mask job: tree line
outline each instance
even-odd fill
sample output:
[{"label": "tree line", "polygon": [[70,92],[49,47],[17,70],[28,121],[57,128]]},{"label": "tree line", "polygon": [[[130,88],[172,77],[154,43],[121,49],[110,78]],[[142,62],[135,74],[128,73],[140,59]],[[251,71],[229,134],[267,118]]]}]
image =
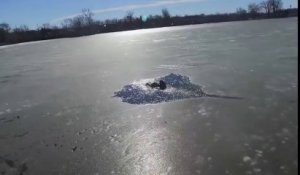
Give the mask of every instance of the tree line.
[{"label": "tree line", "polygon": [[69,37],[74,37],[102,33],[149,28],[195,24],[211,23],[216,22],[238,21],[243,20],[257,19],[276,18],[298,16],[298,8],[293,8],[283,9],[283,5],[282,0],[266,0],[258,4],[256,3],[250,3],[247,9],[241,8],[237,8],[236,12],[232,13],[214,14],[204,15],[206,14],[178,16],[171,16],[170,12],[166,9],[162,9],[161,14],[157,15],[142,16],[136,17],[133,11],[128,11],[123,19],[110,19],[103,21],[95,20],[93,12],[88,9],[83,9],[81,14],[75,17],[64,20],[60,26],[52,26],[48,24],[44,24],[35,30],[30,30],[25,24],[12,29],[8,23],[0,23],[0,45],[9,44],[32,41],[60,38]]}]

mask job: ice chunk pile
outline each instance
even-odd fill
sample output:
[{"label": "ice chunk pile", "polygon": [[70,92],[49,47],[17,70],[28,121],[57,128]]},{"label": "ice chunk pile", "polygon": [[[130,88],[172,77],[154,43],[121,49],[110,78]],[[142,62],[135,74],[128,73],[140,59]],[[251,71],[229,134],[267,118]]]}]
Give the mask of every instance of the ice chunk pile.
[{"label": "ice chunk pile", "polygon": [[[138,81],[131,83],[133,84],[126,85],[119,91],[115,92],[115,97],[120,97],[124,103],[125,102],[132,104],[152,104],[177,100],[189,98],[201,97],[205,95],[205,94],[202,90],[201,86],[191,83],[189,77],[171,73],[166,76],[153,79],[145,79]],[[146,86],[146,83],[153,82],[158,82],[162,80],[167,84],[167,89],[163,90],[150,88],[151,87]]]}]

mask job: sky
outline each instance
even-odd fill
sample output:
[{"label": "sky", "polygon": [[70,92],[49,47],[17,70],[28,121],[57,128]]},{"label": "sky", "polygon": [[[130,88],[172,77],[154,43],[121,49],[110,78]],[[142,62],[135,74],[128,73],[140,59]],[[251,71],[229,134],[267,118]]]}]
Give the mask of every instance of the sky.
[{"label": "sky", "polygon": [[[199,14],[203,13],[206,14],[230,12],[234,12],[239,7],[247,9],[248,4],[253,2],[258,3],[263,0],[0,0],[0,23],[4,22],[8,23],[12,27],[16,27],[22,25],[26,25],[30,28],[34,29],[43,24],[48,23],[55,25],[59,25],[64,19],[75,16],[80,13],[82,9],[86,8],[92,10],[95,14],[94,18],[101,20],[124,17],[127,11],[134,11],[135,16],[155,14],[160,14],[162,8],[167,8],[172,15]],[[293,7],[298,7],[298,0],[282,0],[285,8],[287,8],[291,5]]]}]

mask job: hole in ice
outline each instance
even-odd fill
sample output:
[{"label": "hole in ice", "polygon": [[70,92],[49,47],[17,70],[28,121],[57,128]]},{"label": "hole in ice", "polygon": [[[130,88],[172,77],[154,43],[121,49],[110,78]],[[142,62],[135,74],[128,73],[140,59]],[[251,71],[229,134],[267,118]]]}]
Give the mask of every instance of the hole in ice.
[{"label": "hole in ice", "polygon": [[[191,98],[204,97],[202,96],[208,97],[225,98],[238,99],[242,98],[208,94],[204,93],[201,86],[191,83],[189,77],[171,73],[171,74],[163,77],[148,79],[141,79],[143,80],[133,82],[132,84],[126,85],[119,91],[115,92],[114,97],[120,97],[124,103],[125,102],[132,104],[152,104],[171,101],[184,99]],[[165,90],[161,90],[158,88],[152,88],[146,85],[147,83],[158,82],[161,80],[166,83],[167,87]]]}]

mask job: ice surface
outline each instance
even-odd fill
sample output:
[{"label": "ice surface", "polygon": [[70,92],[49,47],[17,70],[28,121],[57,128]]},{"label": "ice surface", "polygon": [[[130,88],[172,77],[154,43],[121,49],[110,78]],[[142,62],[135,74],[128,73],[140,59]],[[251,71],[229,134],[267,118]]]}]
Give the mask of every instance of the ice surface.
[{"label": "ice surface", "polygon": [[[224,23],[132,31],[130,35],[125,32],[96,35],[84,37],[54,40],[45,43],[12,46],[0,50],[0,174],[20,174],[17,168],[29,169],[23,174],[96,174],[126,174],[213,175],[226,174],[231,175],[298,174],[298,101],[297,90],[298,78],[297,17],[272,20],[251,20],[242,22]],[[209,99],[202,96],[202,89],[206,93],[213,93],[242,96],[245,100]],[[148,82],[156,81],[164,77],[169,84],[165,91],[150,89],[144,85]],[[143,104],[160,102],[164,105],[131,105],[121,100]],[[142,97],[129,93],[129,87],[137,91]],[[119,98],[110,98],[118,90]],[[197,95],[202,97],[191,100],[187,98]],[[164,42],[153,42],[153,39],[164,39]],[[281,30],[280,34],[274,34],[273,30]],[[180,99],[186,99],[179,102],[169,102]],[[171,73],[177,73],[171,76],[163,77]],[[13,161],[14,167],[9,166]]]}]

